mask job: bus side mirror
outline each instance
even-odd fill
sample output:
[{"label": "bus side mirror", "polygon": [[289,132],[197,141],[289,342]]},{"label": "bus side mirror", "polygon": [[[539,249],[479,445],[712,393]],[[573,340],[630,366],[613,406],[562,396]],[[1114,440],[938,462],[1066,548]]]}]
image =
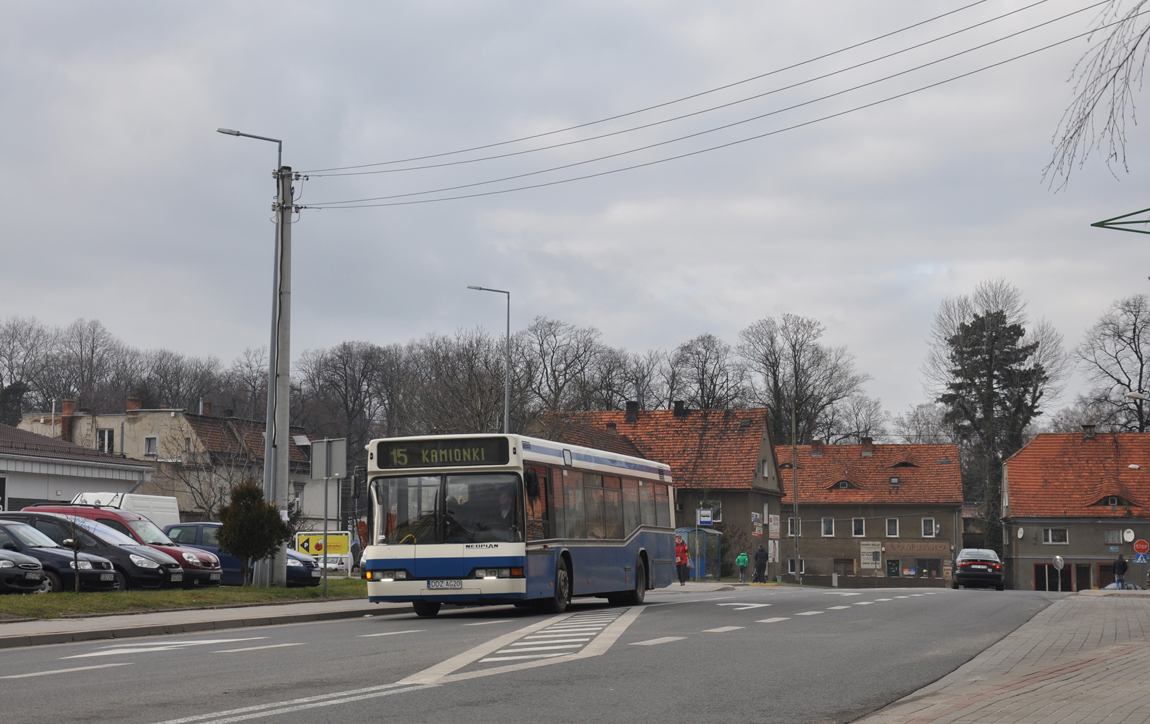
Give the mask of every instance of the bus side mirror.
[{"label": "bus side mirror", "polygon": [[540,487],[538,473],[534,470],[528,470],[525,475],[525,481],[527,493],[530,498],[538,498],[540,494]]}]

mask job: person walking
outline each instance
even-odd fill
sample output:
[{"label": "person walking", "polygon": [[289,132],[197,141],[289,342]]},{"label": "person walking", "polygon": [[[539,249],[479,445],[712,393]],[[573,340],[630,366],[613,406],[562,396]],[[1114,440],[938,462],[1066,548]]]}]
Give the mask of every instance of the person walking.
[{"label": "person walking", "polygon": [[684,586],[687,580],[689,563],[689,552],[688,547],[680,535],[675,535],[675,559],[680,585]]},{"label": "person walking", "polygon": [[1123,554],[1119,554],[1117,559],[1113,564],[1113,571],[1117,590],[1123,590],[1125,587],[1125,577],[1128,570],[1128,563],[1124,558]]},{"label": "person walking", "polygon": [[749,560],[749,559],[745,551],[739,553],[735,562],[739,569],[739,583],[746,583],[746,570]]},{"label": "person walking", "polygon": [[753,582],[762,583],[766,583],[766,570],[769,554],[761,544],[755,554],[755,570]]}]

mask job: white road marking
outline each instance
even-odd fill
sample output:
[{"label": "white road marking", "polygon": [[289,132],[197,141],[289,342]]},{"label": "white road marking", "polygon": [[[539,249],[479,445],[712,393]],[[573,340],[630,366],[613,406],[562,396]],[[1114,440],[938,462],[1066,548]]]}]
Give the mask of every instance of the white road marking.
[{"label": "white road marking", "polygon": [[565,656],[569,656],[571,652],[565,652],[561,653],[539,654],[516,656],[502,656],[485,658],[480,660],[480,663],[532,659],[541,659]]},{"label": "white road marking", "polygon": [[[400,631],[384,632],[371,634],[361,635],[358,637],[376,637],[415,633],[424,632],[427,630],[404,630]],[[474,624],[466,624],[470,626]]]},{"label": "white road marking", "polygon": [[132,665],[131,661],[122,663],[112,663],[108,664],[87,666],[56,670],[45,671],[13,675],[0,676],[0,680],[27,678],[66,673]]},{"label": "white road marking", "polygon": [[241,648],[222,650],[211,652],[214,653],[231,653],[252,651],[288,647],[292,647],[307,644],[300,642],[296,643],[287,643],[268,645]]},{"label": "white road marking", "polygon": [[583,644],[581,643],[564,644],[537,646],[526,646],[522,648],[498,651],[499,654],[512,653],[516,653],[528,651],[547,651],[582,648]]},{"label": "white road marking", "polygon": [[512,644],[511,645],[512,647],[521,646],[526,646],[534,644],[547,643],[563,644],[568,643],[577,643],[590,641],[590,638],[564,638],[560,639],[550,639],[541,641],[535,640]]},{"label": "white road marking", "polygon": [[889,598],[878,598],[880,599],[876,599],[876,601],[890,601],[894,599]]},{"label": "white road marking", "polygon": [[263,640],[267,638],[262,636],[231,639],[219,639],[196,641],[181,641],[127,646],[119,644],[95,652],[65,657],[60,660],[94,657],[156,652],[182,649],[191,646],[214,645],[256,640]]},{"label": "white road marking", "polygon": [[852,605],[871,605],[875,602],[871,601],[862,601],[858,602],[856,602]]},{"label": "white road marking", "polygon": [[539,634],[524,637],[525,640],[531,639],[532,640],[542,640],[575,636],[593,636],[595,632],[582,633],[576,632],[574,633]]},{"label": "white road marking", "polygon": [[838,606],[833,606],[828,608],[828,610],[842,610],[850,608],[850,606],[845,606],[842,605]]},{"label": "white road marking", "polygon": [[463,624],[465,626],[482,626],[486,625],[508,623],[512,621],[509,619],[507,620],[501,620],[489,621],[473,623]]},{"label": "white road marking", "polygon": [[771,606],[773,604],[739,603],[719,603],[718,606],[723,606],[734,607],[734,610],[739,611]]},{"label": "white road marking", "polygon": [[917,593],[915,594],[910,594],[911,597],[920,597],[924,594]]},{"label": "white road marking", "polygon": [[433,688],[428,685],[405,686],[398,683],[301,698],[287,701],[256,705],[230,710],[186,717],[166,721],[159,724],[187,724],[209,721],[213,724],[225,724],[315,708],[352,702],[424,689]]},{"label": "white road marking", "polygon": [[789,617],[775,617],[756,621],[756,623],[774,623],[789,620]]},{"label": "white road marking", "polygon": [[903,596],[895,596],[892,598],[899,599],[906,599],[910,597],[905,595]]},{"label": "white road marking", "polygon": [[929,591],[931,592],[926,592],[922,595],[935,595],[939,592],[935,591]]},{"label": "white road marking", "polygon": [[706,630],[703,632],[712,633],[724,633],[745,628],[741,626],[726,626],[713,629]]},{"label": "white road marking", "polygon": [[685,637],[680,637],[671,636],[667,637],[663,637],[639,642],[632,642],[631,645],[637,645],[648,646],[655,645],[677,641],[684,640]]},{"label": "white road marking", "polygon": [[818,615],[824,612],[820,610],[813,610],[811,611],[801,612],[794,615],[801,616],[809,616]]},{"label": "white road marking", "polygon": [[851,596],[857,596],[862,594],[855,592],[825,592],[825,595]]}]

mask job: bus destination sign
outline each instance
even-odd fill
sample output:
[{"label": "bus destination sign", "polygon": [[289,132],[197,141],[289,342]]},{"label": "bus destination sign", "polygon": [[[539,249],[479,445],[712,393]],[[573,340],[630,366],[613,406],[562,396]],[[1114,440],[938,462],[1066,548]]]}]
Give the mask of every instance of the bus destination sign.
[{"label": "bus destination sign", "polygon": [[403,441],[380,441],[376,453],[378,467],[382,469],[394,469],[484,465],[506,465],[509,460],[508,439],[503,437],[485,438],[443,439],[423,439]]}]

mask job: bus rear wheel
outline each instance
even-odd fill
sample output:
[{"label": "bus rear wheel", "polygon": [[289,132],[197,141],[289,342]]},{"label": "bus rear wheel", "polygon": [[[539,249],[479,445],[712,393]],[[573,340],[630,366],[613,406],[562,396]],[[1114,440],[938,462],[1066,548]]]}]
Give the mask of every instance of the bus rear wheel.
[{"label": "bus rear wheel", "polygon": [[633,606],[643,604],[647,587],[647,575],[643,561],[641,559],[636,562],[635,571],[635,588],[623,595],[622,602],[624,605]]},{"label": "bus rear wheel", "polygon": [[437,602],[415,601],[412,604],[414,611],[418,617],[433,617],[437,615],[441,607],[441,603]]},{"label": "bus rear wheel", "polygon": [[555,614],[562,614],[569,605],[571,597],[571,579],[566,560],[560,558],[557,562],[554,597],[545,601],[543,605],[543,610],[548,613]]}]

